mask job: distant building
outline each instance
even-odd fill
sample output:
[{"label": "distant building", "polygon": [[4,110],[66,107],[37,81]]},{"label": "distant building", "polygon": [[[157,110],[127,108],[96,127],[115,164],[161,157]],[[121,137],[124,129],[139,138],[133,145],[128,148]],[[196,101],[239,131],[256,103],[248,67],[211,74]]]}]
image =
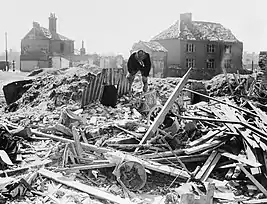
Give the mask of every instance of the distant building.
[{"label": "distant building", "polygon": [[[57,32],[57,19],[55,15],[51,13],[49,19],[49,29],[40,26],[40,24],[36,22],[33,22],[33,27],[26,35],[21,41],[21,48],[20,65],[21,71],[30,71],[38,67],[42,68],[53,67],[53,57],[59,58],[60,56],[64,62],[69,59],[72,54],[73,56],[74,50],[74,41],[62,35]],[[61,64],[56,63],[59,67],[60,69]]]},{"label": "distant building", "polygon": [[100,59],[100,68],[123,68],[124,60],[123,56],[122,55],[119,55],[115,56],[101,56]]},{"label": "distant building", "polygon": [[250,53],[245,51],[243,54],[243,59],[242,57],[244,68],[245,68],[249,70],[256,69],[258,65],[259,57],[259,55],[254,52]]},{"label": "distant building", "polygon": [[238,40],[232,33],[230,30],[218,23],[196,21],[192,21],[192,13],[180,14],[180,20],[170,27],[153,38],[152,41],[160,43],[168,51],[166,72],[168,76],[176,76],[180,77],[184,75],[189,67],[193,67],[197,68],[192,71],[191,77],[197,79],[208,79],[222,72],[222,67],[226,68],[227,72],[235,72],[239,69],[242,69],[242,61],[243,43]]},{"label": "distant building", "polygon": [[[20,69],[20,53],[19,51],[15,51],[11,49],[8,52],[8,60],[11,64],[14,59],[15,63],[15,67],[17,71],[18,70]],[[0,56],[0,61],[5,61],[6,59],[6,54],[3,52]],[[12,69],[12,67],[9,68]]]},{"label": "distant building", "polygon": [[77,66],[82,64],[97,65],[99,66],[99,55],[95,54],[87,54],[84,45],[84,41],[82,41],[82,48],[81,46],[80,50],[75,50],[75,54],[71,57],[71,61],[73,66]]},{"label": "distant building", "polygon": [[134,44],[132,47],[131,54],[136,51],[140,50],[141,49],[150,54],[151,62],[152,63],[150,75],[154,77],[164,77],[168,74],[165,72],[167,68],[167,60],[168,50],[165,48],[159,43],[155,41],[146,42],[142,41],[138,41],[140,42]]}]

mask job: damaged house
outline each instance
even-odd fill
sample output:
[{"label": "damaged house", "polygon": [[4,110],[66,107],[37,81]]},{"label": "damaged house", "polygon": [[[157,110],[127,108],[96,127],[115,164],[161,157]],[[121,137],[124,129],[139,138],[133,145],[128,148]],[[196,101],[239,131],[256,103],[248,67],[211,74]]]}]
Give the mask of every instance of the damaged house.
[{"label": "damaged house", "polygon": [[196,68],[191,75],[192,78],[197,79],[209,79],[222,72],[222,68],[225,68],[227,72],[235,72],[239,69],[242,69],[242,61],[243,43],[236,38],[229,29],[218,23],[196,21],[192,21],[192,13],[180,14],[180,21],[178,21],[173,25],[153,38],[152,41],[160,43],[165,48],[168,50],[167,63],[167,68],[166,72],[168,76],[173,76],[178,77],[183,76],[190,67]]},{"label": "damaged house", "polygon": [[74,41],[62,35],[57,32],[57,19],[55,15],[51,13],[49,19],[49,29],[40,26],[40,24],[36,22],[33,22],[33,27],[26,35],[21,41],[21,50],[20,63],[21,71],[31,71],[36,68],[45,68],[49,67],[60,68],[69,66],[69,62],[70,56],[74,55]]}]

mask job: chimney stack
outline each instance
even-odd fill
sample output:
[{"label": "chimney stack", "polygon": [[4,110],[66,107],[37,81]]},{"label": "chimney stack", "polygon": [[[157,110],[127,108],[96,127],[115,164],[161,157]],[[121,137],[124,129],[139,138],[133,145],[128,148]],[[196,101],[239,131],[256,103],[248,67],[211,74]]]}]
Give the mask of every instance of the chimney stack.
[{"label": "chimney stack", "polygon": [[86,51],[84,47],[84,41],[82,41],[82,48],[80,50],[80,55],[85,55],[86,53]]},{"label": "chimney stack", "polygon": [[191,28],[192,22],[192,13],[182,13],[184,14],[180,14],[180,29],[181,31],[185,29],[184,28],[185,24],[188,28]]},{"label": "chimney stack", "polygon": [[49,31],[52,33],[56,33],[57,32],[56,27],[57,27],[56,24],[57,19],[55,15],[55,13],[50,13],[49,22]]},{"label": "chimney stack", "polygon": [[33,28],[41,29],[40,28],[40,24],[37,22],[33,22]]}]

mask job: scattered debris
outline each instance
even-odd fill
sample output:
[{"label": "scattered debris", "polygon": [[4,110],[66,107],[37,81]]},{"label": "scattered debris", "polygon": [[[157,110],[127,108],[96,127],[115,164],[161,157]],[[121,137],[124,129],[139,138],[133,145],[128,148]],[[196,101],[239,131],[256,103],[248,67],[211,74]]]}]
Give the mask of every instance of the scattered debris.
[{"label": "scattered debris", "polygon": [[[30,203],[174,203],[266,203],[267,193],[267,137],[266,90],[256,75],[246,76],[236,74],[230,75],[225,73],[205,82],[188,80],[191,68],[182,79],[150,79],[151,90],[144,94],[135,91],[142,85],[137,78],[133,88],[135,92],[132,96],[126,94],[118,96],[116,105],[108,106],[101,105],[101,87],[93,83],[89,86],[90,82],[99,72],[99,68],[82,67],[33,73],[31,85],[22,95],[9,110],[3,107],[0,122],[0,203],[13,200]],[[85,106],[85,97],[87,91],[96,96],[97,100]],[[111,80],[115,73],[113,69],[107,72]],[[95,81],[106,80],[101,77]],[[94,86],[97,90],[93,91]]]}]

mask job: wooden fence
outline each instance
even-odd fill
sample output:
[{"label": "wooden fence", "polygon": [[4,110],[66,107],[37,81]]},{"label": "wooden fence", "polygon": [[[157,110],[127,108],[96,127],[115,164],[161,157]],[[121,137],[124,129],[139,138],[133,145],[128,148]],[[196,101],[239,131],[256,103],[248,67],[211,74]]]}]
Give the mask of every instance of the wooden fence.
[{"label": "wooden fence", "polygon": [[83,91],[81,106],[83,107],[93,102],[100,101],[103,93],[104,87],[104,86],[111,85],[115,85],[118,91],[118,96],[121,96],[128,93],[130,89],[130,87],[128,81],[126,77],[126,72],[124,69],[120,68],[104,68],[101,72],[96,75],[91,75],[90,78],[89,82],[87,86]]}]

